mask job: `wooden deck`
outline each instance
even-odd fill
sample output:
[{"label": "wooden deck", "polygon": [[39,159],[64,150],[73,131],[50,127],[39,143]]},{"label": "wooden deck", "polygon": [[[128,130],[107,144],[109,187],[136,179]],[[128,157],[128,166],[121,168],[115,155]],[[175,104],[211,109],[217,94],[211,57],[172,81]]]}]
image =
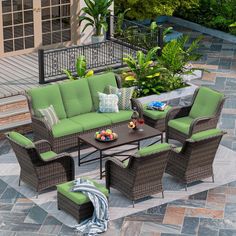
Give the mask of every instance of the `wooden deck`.
[{"label": "wooden deck", "polygon": [[38,56],[36,52],[31,54],[21,55],[17,56],[13,56],[4,58],[0,58],[0,98],[7,97],[20,94],[24,94],[30,88],[39,86],[38,79]]}]

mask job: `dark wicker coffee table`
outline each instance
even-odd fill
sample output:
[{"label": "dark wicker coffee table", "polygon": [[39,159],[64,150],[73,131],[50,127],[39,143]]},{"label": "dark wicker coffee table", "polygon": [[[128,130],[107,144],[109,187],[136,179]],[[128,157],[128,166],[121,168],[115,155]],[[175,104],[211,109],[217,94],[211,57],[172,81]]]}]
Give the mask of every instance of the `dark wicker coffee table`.
[{"label": "dark wicker coffee table", "polygon": [[[132,130],[128,128],[127,124],[121,124],[123,125],[107,127],[108,128],[114,130],[112,131],[118,134],[118,139],[114,141],[110,142],[102,142],[95,140],[94,136],[95,132],[93,131],[79,135],[78,140],[78,165],[80,166],[81,164],[90,162],[96,160],[100,160],[100,179],[102,179],[102,159],[109,156],[109,157],[114,156],[127,156],[129,155],[123,153],[129,151],[139,148],[140,148],[140,141],[154,137],[159,136],[161,138],[157,141],[163,141],[163,133],[156,129],[149,126],[145,124],[144,125],[143,127],[144,131]],[[129,144],[135,145],[135,147],[127,150],[127,149],[117,152],[108,155],[103,153],[103,152],[116,147],[117,147],[121,146]],[[80,153],[81,149],[81,143],[85,143],[95,148],[96,150],[82,157],[81,157]],[[84,159],[88,157],[99,150],[99,156],[98,158],[94,158],[91,160],[87,160],[81,161]],[[157,142],[156,140],[155,143]]]}]

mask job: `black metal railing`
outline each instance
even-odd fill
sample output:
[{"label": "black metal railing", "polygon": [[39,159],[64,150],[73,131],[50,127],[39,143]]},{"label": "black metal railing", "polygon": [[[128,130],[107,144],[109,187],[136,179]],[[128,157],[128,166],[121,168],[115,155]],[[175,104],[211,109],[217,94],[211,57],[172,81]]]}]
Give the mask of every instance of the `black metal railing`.
[{"label": "black metal railing", "polygon": [[117,43],[111,40],[107,40],[100,43],[95,44],[91,44],[79,46],[73,46],[59,49],[47,50],[40,49],[38,53],[39,57],[39,83],[42,84],[55,81],[61,80],[66,78],[66,75],[63,73],[63,69],[68,69],[73,72],[77,71],[75,67],[77,57],[81,55],[85,56],[87,64],[87,69],[92,69],[97,72],[105,70],[109,68],[119,68],[124,66],[123,61],[123,57],[126,55],[135,55],[138,49],[134,47],[130,47],[124,43],[122,44]]},{"label": "black metal railing", "polygon": [[119,19],[117,16],[110,15],[108,18],[109,24],[109,29],[107,35],[108,38],[119,40],[121,42],[125,42],[130,45],[135,46],[140,49],[144,51],[149,50],[154,47],[159,46],[160,48],[159,53],[163,47],[163,29],[160,25],[155,29],[151,29],[151,27],[131,21],[125,19],[121,21]]},{"label": "black metal railing", "polygon": [[[61,80],[66,78],[66,76],[63,72],[63,69],[67,69],[75,73],[76,59],[81,55],[85,56],[87,63],[87,69],[92,69],[96,72],[106,70],[109,68],[117,68],[127,66],[123,64],[123,59],[125,55],[135,55],[139,49],[146,53],[148,49],[158,45],[162,49],[163,41],[162,29],[160,28],[156,31],[151,31],[149,27],[126,20],[123,21],[121,26],[118,24],[117,17],[109,15],[108,19],[109,23],[109,28],[106,35],[106,40],[100,43],[77,46],[74,46],[57,49],[45,50],[41,49],[38,51],[39,71],[39,83],[41,84]],[[158,53],[162,53],[160,49]]]}]

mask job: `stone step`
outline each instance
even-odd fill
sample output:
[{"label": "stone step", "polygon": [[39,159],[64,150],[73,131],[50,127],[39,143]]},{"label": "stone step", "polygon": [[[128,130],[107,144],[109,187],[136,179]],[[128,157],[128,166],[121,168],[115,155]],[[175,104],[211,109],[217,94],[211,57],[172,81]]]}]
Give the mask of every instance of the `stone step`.
[{"label": "stone step", "polygon": [[19,96],[13,96],[5,98],[0,99],[0,113],[9,111],[14,110],[17,108],[21,108],[28,107],[27,101],[25,96],[21,95],[17,95]]},{"label": "stone step", "polygon": [[11,130],[19,130],[23,133],[27,126],[27,132],[28,132],[31,126],[31,119],[27,102],[26,97],[22,95],[17,95],[19,96],[14,96],[6,98],[0,99],[0,128],[1,136],[0,134],[1,137],[4,132]]}]

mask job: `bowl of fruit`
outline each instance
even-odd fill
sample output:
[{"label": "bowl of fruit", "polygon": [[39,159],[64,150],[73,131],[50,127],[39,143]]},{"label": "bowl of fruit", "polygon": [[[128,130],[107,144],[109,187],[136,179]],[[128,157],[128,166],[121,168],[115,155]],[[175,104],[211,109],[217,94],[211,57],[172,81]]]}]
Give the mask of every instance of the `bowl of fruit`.
[{"label": "bowl of fruit", "polygon": [[95,138],[97,141],[104,142],[108,142],[115,141],[118,137],[119,136],[110,129],[108,129],[106,130],[97,131],[95,134]]}]

